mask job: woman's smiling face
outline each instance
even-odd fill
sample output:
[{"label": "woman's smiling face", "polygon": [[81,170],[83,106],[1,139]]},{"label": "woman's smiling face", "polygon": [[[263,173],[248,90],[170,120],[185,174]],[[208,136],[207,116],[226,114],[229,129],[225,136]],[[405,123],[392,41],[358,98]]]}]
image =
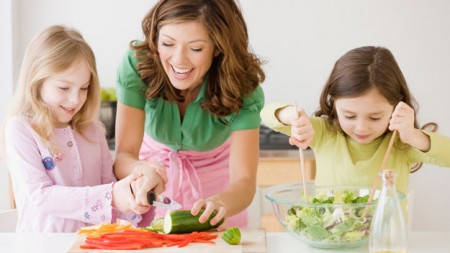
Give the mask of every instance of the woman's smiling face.
[{"label": "woman's smiling face", "polygon": [[375,89],[373,89],[365,95],[353,98],[338,98],[335,102],[335,106],[340,126],[344,132],[356,142],[362,144],[367,144],[384,134],[388,126],[394,107]]},{"label": "woman's smiling face", "polygon": [[171,83],[174,87],[180,90],[185,91],[193,90],[202,84],[214,58],[215,50],[214,44],[210,38],[202,23],[195,21],[188,21],[190,22],[168,24],[161,27],[158,39],[158,48],[159,56],[165,71],[168,76]]}]

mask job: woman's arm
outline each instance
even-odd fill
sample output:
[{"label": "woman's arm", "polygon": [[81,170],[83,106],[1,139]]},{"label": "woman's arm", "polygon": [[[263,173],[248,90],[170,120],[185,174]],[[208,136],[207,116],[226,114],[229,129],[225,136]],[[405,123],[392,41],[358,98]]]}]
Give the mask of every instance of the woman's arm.
[{"label": "woman's arm", "polygon": [[114,166],[115,175],[120,179],[134,172],[142,174],[142,177],[139,178],[132,183],[132,188],[136,198],[136,206],[132,207],[133,210],[140,210],[141,213],[148,211],[149,206],[147,200],[147,191],[154,190],[157,192],[162,192],[164,188],[164,179],[157,173],[158,165],[139,160],[139,152],[143,140],[145,119],[145,111],[143,110],[131,107],[118,102],[117,106],[116,123],[116,130],[115,134],[116,140],[116,152]]},{"label": "woman's arm", "polygon": [[143,139],[144,134],[145,114],[144,110],[131,107],[118,102],[117,106],[115,132],[115,152],[114,171],[117,178],[121,179],[133,172],[134,168],[139,161],[139,152]]},{"label": "woman's arm", "polygon": [[240,130],[232,132],[231,140],[230,159],[229,163],[230,175],[230,183],[227,189],[222,193],[212,196],[205,200],[196,201],[192,209],[193,214],[196,215],[203,206],[205,210],[199,221],[206,221],[207,219],[215,209],[218,210],[218,214],[211,221],[212,224],[216,224],[224,217],[228,217],[237,214],[249,206],[253,199],[256,189],[256,179],[259,154],[259,129],[252,129],[248,130]]}]

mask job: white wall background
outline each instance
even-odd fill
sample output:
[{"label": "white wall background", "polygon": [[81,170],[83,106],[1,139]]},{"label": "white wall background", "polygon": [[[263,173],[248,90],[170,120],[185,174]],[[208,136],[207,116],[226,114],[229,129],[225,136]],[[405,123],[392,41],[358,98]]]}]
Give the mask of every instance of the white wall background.
[{"label": "white wall background", "polygon": [[[257,54],[268,61],[265,67],[267,78],[263,85],[266,95],[266,102],[280,101],[290,103],[295,100],[310,113],[317,107],[320,91],[336,60],[347,51],[353,48],[366,45],[376,45],[388,47],[396,57],[413,93],[420,104],[419,120],[422,124],[431,120],[439,123],[441,133],[450,136],[450,119],[448,111],[450,107],[450,30],[450,1],[442,0],[384,0],[372,1],[350,0],[241,0],[241,6],[247,21],[252,47]],[[17,25],[7,21],[5,30],[3,2],[1,6],[1,52],[4,57],[4,39],[12,38],[6,42],[7,54],[13,51],[13,71],[13,75],[0,76],[2,87],[6,84],[11,87],[11,79],[16,79],[25,47],[33,36],[48,25],[63,24],[75,27],[81,31],[96,53],[101,85],[114,86],[116,65],[132,39],[141,38],[140,21],[155,1],[83,0],[18,0],[12,5],[13,0],[1,0],[13,7],[8,20],[17,20]],[[416,230],[450,230],[450,219],[446,218],[450,207],[450,169],[425,165],[422,170],[412,176],[410,188],[415,191],[414,214],[412,228]],[[0,101],[5,101],[10,93],[1,91]],[[13,29],[12,37],[7,33]],[[12,43],[18,48],[13,49]]]},{"label": "white wall background", "polygon": [[[0,96],[0,120],[4,117],[6,110],[13,92],[13,57],[14,53],[13,40],[13,8],[14,5],[13,0],[0,0],[0,37],[1,35],[0,44],[0,85],[1,89]],[[2,161],[0,156],[0,211],[8,208],[9,200],[7,192],[8,176],[4,161]]]}]

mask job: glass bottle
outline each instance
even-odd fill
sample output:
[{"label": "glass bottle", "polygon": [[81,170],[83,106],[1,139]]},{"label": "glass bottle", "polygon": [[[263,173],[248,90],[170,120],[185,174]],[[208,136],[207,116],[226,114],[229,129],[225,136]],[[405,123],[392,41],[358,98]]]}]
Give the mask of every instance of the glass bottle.
[{"label": "glass bottle", "polygon": [[396,179],[396,171],[387,169],[381,173],[383,183],[371,224],[369,238],[369,253],[407,253],[407,231],[402,209],[395,185]]}]

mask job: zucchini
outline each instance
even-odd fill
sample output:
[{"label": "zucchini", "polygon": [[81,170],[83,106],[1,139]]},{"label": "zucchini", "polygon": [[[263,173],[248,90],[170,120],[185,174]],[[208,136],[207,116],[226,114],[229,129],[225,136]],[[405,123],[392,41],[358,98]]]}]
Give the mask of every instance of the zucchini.
[{"label": "zucchini", "polygon": [[240,231],[238,227],[233,227],[228,229],[222,234],[221,238],[226,242],[231,245],[237,245],[240,243],[241,239],[241,235]]},{"label": "zucchini", "polygon": [[154,232],[163,232],[164,222],[164,218],[163,217],[153,220],[149,228],[148,229]]},{"label": "zucchini", "polygon": [[223,219],[213,226],[210,224],[210,220],[217,214],[217,211],[213,211],[212,215],[208,219],[206,222],[202,223],[199,222],[199,218],[204,210],[202,210],[195,216],[192,215],[190,210],[182,210],[178,211],[172,212],[166,214],[164,218],[164,233],[169,234],[173,234],[190,233],[195,231],[199,232],[208,230],[216,228],[223,223],[224,219]]}]

